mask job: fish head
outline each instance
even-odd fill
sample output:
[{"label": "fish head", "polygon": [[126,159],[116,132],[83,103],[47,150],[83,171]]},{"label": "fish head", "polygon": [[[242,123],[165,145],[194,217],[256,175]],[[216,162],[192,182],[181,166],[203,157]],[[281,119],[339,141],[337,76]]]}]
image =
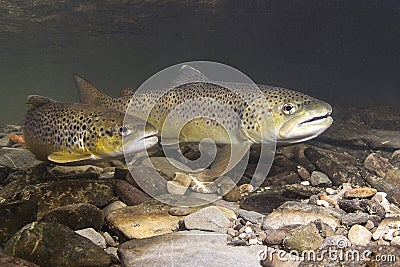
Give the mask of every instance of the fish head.
[{"label": "fish head", "polygon": [[294,143],[306,141],[316,137],[329,128],[333,122],[331,115],[332,111],[332,107],[328,103],[294,91],[279,88],[268,97],[272,102],[269,100],[269,107],[272,112],[273,121],[275,126],[275,131],[276,141],[279,143]]},{"label": "fish head", "polygon": [[[109,156],[110,157],[120,156],[126,154],[132,154],[140,152],[149,148],[156,144],[159,141],[156,135],[158,131],[154,126],[141,119],[131,116],[128,119],[122,115],[114,116],[107,115],[107,121],[99,121],[99,125],[95,128],[99,131],[97,134],[97,141],[95,145],[95,149],[94,154],[102,158]],[[111,113],[121,113],[109,111]]]}]

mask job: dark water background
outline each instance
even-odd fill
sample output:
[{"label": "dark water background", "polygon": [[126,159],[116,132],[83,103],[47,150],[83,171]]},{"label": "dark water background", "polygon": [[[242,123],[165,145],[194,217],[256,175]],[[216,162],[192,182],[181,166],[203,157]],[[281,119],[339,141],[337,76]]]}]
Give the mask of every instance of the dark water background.
[{"label": "dark water background", "polygon": [[399,106],[400,96],[400,1],[396,0],[292,0],[259,0],[239,1],[217,0],[192,1],[188,0],[86,1],[67,0],[63,1],[38,0],[26,1],[6,1],[0,1],[0,124],[19,124],[26,108],[26,97],[30,94],[45,95],[61,101],[78,101],[78,94],[72,78],[72,73],[80,74],[111,94],[117,95],[122,87],[136,87],[156,72],[171,65],[185,61],[204,60],[216,61],[230,65],[245,73],[258,83],[275,85],[301,91],[327,101],[333,105],[346,105],[360,107],[383,105]]}]

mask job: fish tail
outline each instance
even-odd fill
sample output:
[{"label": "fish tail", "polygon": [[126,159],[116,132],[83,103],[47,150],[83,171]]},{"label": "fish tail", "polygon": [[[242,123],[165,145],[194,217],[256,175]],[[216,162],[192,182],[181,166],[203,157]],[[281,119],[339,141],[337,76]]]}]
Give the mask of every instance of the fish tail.
[{"label": "fish tail", "polygon": [[84,78],[78,75],[74,74],[74,79],[80,95],[80,101],[83,103],[87,104],[96,105],[100,104],[100,100],[109,98],[111,97],[104,93],[96,87],[90,82]]}]

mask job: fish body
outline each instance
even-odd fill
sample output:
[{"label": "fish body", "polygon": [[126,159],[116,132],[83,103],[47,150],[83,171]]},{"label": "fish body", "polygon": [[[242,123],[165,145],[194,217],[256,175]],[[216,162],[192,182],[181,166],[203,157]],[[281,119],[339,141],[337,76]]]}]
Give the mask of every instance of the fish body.
[{"label": "fish body", "polygon": [[[28,103],[32,105],[25,115],[23,130],[26,147],[35,154],[37,158],[44,160],[48,159],[57,163],[64,163],[85,160],[96,160],[123,155],[124,151],[128,153],[133,153],[141,151],[157,143],[158,139],[155,135],[158,131],[155,127],[138,118],[130,118],[129,124],[124,124],[124,113],[99,107],[84,104],[70,103],[61,103],[45,97],[33,95],[28,97]],[[123,139],[125,143],[123,148]]]},{"label": "fish body", "polygon": [[[331,115],[332,107],[327,103],[299,92],[277,87],[258,85],[257,88],[263,93],[260,99],[253,85],[239,84],[234,84],[234,90],[211,82],[195,82],[179,85],[166,92],[158,91],[150,91],[143,93],[136,93],[132,98],[132,92],[126,93],[120,97],[114,98],[107,95],[80,76],[75,76],[75,80],[80,92],[81,102],[97,105],[122,112],[126,112],[129,106],[130,113],[151,123],[167,138],[180,131],[179,141],[198,142],[205,138],[212,138],[216,143],[225,144],[232,143],[232,136],[228,136],[228,132],[236,132],[233,141],[238,142],[248,141],[252,143],[259,143],[268,142],[272,139],[279,143],[295,143],[305,141],[314,138],[329,128],[333,121]],[[183,119],[188,123],[181,129],[176,128]],[[222,105],[235,112],[234,113],[221,110]],[[167,116],[173,111],[173,116],[166,125]],[[181,105],[190,101],[194,102],[189,105]],[[217,116],[218,120],[210,119]],[[194,118],[198,114],[202,115]],[[235,119],[235,114],[239,120]]]}]

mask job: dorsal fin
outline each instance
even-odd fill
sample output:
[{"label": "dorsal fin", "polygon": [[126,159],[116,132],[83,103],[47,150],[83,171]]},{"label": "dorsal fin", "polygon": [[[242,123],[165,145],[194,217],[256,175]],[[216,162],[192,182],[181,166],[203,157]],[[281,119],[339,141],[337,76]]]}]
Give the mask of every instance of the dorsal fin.
[{"label": "dorsal fin", "polygon": [[174,81],[172,85],[174,86],[178,86],[183,84],[197,82],[210,82],[210,78],[209,80],[205,75],[195,68],[185,64],[180,67],[178,74],[178,76]]},{"label": "dorsal fin", "polygon": [[133,96],[135,94],[135,90],[126,87],[124,88],[120,91],[120,95],[121,97],[126,96]]},{"label": "dorsal fin", "polygon": [[35,107],[36,107],[52,102],[56,102],[56,101],[50,98],[42,96],[36,95],[29,95],[27,101],[27,103],[33,105]]},{"label": "dorsal fin", "polygon": [[94,85],[84,78],[78,75],[74,74],[74,79],[80,95],[80,101],[83,103],[88,104],[97,105],[101,102],[99,100],[103,98],[109,98],[109,96],[101,91],[97,88]]}]

